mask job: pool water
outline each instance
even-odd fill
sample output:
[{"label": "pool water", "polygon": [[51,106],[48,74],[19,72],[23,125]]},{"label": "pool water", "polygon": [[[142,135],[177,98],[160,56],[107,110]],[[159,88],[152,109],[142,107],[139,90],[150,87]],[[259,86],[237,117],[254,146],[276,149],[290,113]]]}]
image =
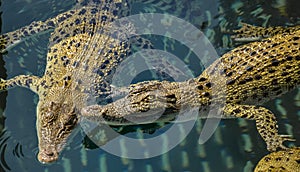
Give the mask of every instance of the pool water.
[{"label": "pool water", "polygon": [[[57,171],[72,172],[139,171],[190,171],[213,172],[224,171],[228,172],[253,171],[256,163],[267,153],[265,144],[256,130],[254,122],[241,119],[222,120],[213,136],[204,144],[198,144],[199,134],[205,121],[198,120],[189,135],[178,145],[170,151],[161,155],[147,159],[135,159],[121,158],[106,152],[100,148],[94,147],[82,132],[76,135],[63,151],[60,159],[56,162],[49,165],[43,165],[37,161],[36,156],[38,151],[35,124],[36,105],[38,100],[38,96],[26,89],[20,88],[16,88],[0,93],[0,127],[1,131],[0,140],[0,170],[18,172],[33,171],[50,172]],[[299,2],[295,0],[273,0],[268,2],[261,0],[254,1],[250,0],[183,0],[165,0],[160,2],[171,2],[168,7],[160,8],[156,0],[146,4],[140,1],[144,0],[136,0],[132,11],[136,14],[144,12],[167,13],[183,19],[191,23],[201,30],[210,41],[217,53],[221,55],[237,46],[230,38],[230,31],[237,28],[240,21],[261,26],[292,25],[299,24]],[[32,74],[42,76],[45,68],[48,39],[50,32],[43,35],[37,35],[14,47],[0,57],[0,77],[9,78],[21,74]],[[69,0],[62,1],[56,0],[15,0],[13,1],[1,1],[2,22],[1,33],[5,33],[26,25],[33,21],[47,19],[72,8],[76,2]],[[288,144],[300,146],[300,90],[296,90],[264,105],[272,110],[277,116],[279,125],[280,133],[291,134],[297,141]],[[188,52],[187,48],[179,45],[173,39],[156,42],[166,43],[160,45],[162,50],[170,52],[181,58],[192,71],[194,76],[199,75],[203,69],[199,62],[195,63],[193,55],[187,56]],[[136,81],[151,79],[151,76],[140,75]],[[155,130],[155,134],[163,133],[168,126]],[[127,134],[136,138],[136,132]],[[161,37],[154,37],[154,41]],[[146,132],[145,136],[152,136]],[[167,140],[162,144],[169,144]]]}]

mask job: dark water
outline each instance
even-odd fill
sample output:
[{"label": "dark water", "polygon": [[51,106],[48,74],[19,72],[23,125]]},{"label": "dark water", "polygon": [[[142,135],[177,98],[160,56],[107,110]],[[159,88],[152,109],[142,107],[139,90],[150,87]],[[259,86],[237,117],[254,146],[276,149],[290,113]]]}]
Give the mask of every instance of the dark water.
[{"label": "dark water", "polygon": [[[263,155],[267,154],[265,144],[256,131],[254,122],[240,119],[222,120],[212,138],[203,145],[198,145],[199,132],[204,121],[198,121],[192,131],[184,141],[172,150],[160,156],[142,160],[138,160],[122,158],[112,155],[100,149],[85,149],[82,143],[83,136],[78,134],[63,152],[60,159],[51,165],[42,165],[36,160],[37,148],[37,140],[35,126],[35,109],[38,98],[34,93],[22,88],[16,88],[0,94],[1,122],[0,128],[2,132],[0,139],[0,166],[3,171],[19,172],[24,171],[67,171],[80,171],[85,172],[104,171],[194,171],[216,172],[221,171],[235,172],[246,171],[252,171],[255,165]],[[184,19],[202,30],[220,55],[236,46],[230,39],[230,30],[238,28],[239,21],[261,26],[292,25],[299,22],[298,0],[281,0],[266,2],[262,0],[253,1],[215,0],[194,0],[183,2],[181,7],[176,6],[176,1],[172,4],[174,8],[167,10],[157,7],[156,3],[150,4],[137,3],[133,8],[135,13],[146,12],[153,12],[168,13]],[[1,1],[2,23],[1,32],[5,33],[26,25],[35,20],[44,20],[74,7],[74,1],[43,0],[15,0],[15,1]],[[0,77],[9,78],[21,74],[32,74],[42,76],[45,65],[45,59],[49,34],[35,36],[10,50],[0,58]],[[299,126],[300,118],[300,91],[295,91],[266,104],[278,117],[280,132],[293,135],[296,140],[295,145],[300,145],[300,130]],[[200,72],[199,64],[195,64],[192,57],[182,58],[197,76]],[[184,48],[173,48],[167,45],[162,45],[162,49],[182,57],[185,52]],[[157,133],[162,133],[165,129],[160,129]]]}]

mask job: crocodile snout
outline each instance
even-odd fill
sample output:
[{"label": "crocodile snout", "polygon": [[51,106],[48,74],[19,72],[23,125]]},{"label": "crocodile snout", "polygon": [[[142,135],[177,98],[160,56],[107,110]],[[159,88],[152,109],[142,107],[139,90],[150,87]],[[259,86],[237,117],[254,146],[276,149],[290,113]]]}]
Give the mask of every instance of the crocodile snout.
[{"label": "crocodile snout", "polygon": [[54,149],[43,149],[45,150],[40,150],[40,152],[38,154],[38,160],[42,163],[47,164],[45,163],[50,163],[56,161],[58,158],[58,152]]}]

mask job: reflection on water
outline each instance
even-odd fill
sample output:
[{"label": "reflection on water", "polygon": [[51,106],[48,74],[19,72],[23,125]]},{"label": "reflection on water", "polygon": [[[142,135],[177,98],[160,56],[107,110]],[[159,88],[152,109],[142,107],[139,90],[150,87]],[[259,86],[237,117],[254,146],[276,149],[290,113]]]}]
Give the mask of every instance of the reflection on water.
[{"label": "reflection on water", "polygon": [[[1,168],[6,171],[87,171],[207,171],[226,171],[230,172],[241,171],[251,171],[260,158],[267,153],[264,143],[258,134],[253,122],[240,119],[223,120],[213,137],[203,145],[198,145],[197,141],[204,121],[198,121],[194,129],[182,143],[169,152],[160,156],[143,160],[136,160],[120,158],[89,145],[88,141],[84,139],[84,145],[91,149],[85,149],[82,143],[82,135],[77,134],[62,154],[62,158],[56,163],[45,166],[36,161],[37,145],[37,140],[35,126],[35,112],[37,96],[28,90],[20,88],[16,88],[7,92],[0,93],[0,128],[2,132],[0,136]],[[166,12],[185,19],[203,30],[218,52],[222,54],[235,46],[230,39],[230,30],[235,29],[239,21],[265,26],[274,25],[289,25],[299,21],[299,12],[293,9],[293,5],[299,2],[295,0],[282,0],[272,1],[272,6],[264,1],[204,0],[182,1],[176,0],[168,6],[160,7],[156,1],[146,4],[140,2],[142,0],[138,0],[137,5],[133,6],[134,13],[145,12]],[[19,74],[27,74],[42,75],[45,65],[45,59],[49,34],[37,36],[13,48],[6,54],[0,57],[0,78],[10,78]],[[3,1],[1,5],[3,25],[2,33],[16,29],[29,23],[33,20],[43,20],[69,9],[74,5],[74,1],[44,0]],[[297,140],[294,144],[299,145],[300,137],[299,118],[300,94],[297,90],[292,93],[266,104],[279,118],[280,132],[293,135]],[[163,39],[161,48],[182,58],[195,73],[195,76],[202,72],[199,69],[200,64],[193,64],[193,56],[186,56],[174,40]],[[155,130],[156,134],[162,133],[166,128]],[[133,137],[141,133],[135,132],[128,134]],[[163,143],[168,145],[168,139]],[[6,116],[5,124],[3,116]]]}]

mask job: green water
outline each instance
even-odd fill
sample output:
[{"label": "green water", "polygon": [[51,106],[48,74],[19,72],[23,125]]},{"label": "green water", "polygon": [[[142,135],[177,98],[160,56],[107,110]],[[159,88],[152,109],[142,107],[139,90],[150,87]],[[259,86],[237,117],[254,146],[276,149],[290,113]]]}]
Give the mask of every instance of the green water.
[{"label": "green water", "polygon": [[[62,153],[61,158],[56,162],[50,165],[42,165],[36,160],[37,148],[37,140],[35,126],[35,110],[38,96],[28,90],[21,88],[16,88],[0,94],[0,105],[4,112],[0,111],[4,117],[0,118],[2,133],[0,138],[1,166],[3,171],[21,172],[26,171],[43,171],[47,172],[62,171],[98,172],[113,171],[190,171],[213,172],[224,171],[229,172],[252,171],[255,165],[263,155],[267,154],[265,144],[256,131],[254,122],[238,119],[222,120],[213,137],[203,145],[199,145],[197,142],[203,121],[198,121],[192,131],[184,141],[169,152],[162,155],[148,159],[138,160],[121,158],[110,154],[100,149],[85,149],[82,143],[83,136],[79,133]],[[230,31],[237,28],[239,21],[261,26],[292,25],[299,21],[299,12],[296,8],[299,2],[295,0],[274,0],[267,3],[262,0],[253,1],[213,0],[174,1],[174,7],[169,10],[157,7],[155,3],[151,4],[136,3],[133,7],[135,13],[150,12],[168,13],[184,19],[202,30],[220,55],[236,46],[230,39]],[[1,0],[2,34],[26,25],[35,20],[44,20],[74,7],[74,1],[44,0],[25,0],[5,1]],[[0,57],[0,76],[8,78],[21,74],[32,74],[41,76],[46,63],[45,59],[49,34],[37,36],[25,42],[18,45]],[[278,117],[280,132],[293,135],[296,140],[293,144],[300,146],[300,97],[299,90],[295,91],[266,104]],[[193,64],[193,58],[182,58],[193,71],[196,76],[201,72],[198,65]],[[180,56],[183,50],[177,48],[173,49],[168,43],[161,48]],[[181,8],[175,5],[179,2],[183,2]],[[163,133],[164,127],[155,133]]]}]

